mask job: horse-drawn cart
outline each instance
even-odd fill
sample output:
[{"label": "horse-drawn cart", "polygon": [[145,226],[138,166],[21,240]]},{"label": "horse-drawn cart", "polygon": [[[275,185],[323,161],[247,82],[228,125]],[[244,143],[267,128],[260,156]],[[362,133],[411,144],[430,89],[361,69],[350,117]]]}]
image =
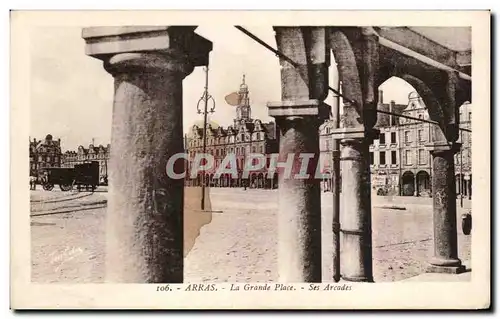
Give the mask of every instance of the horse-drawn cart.
[{"label": "horse-drawn cart", "polygon": [[62,168],[58,167],[45,169],[44,177],[42,179],[42,186],[44,190],[51,191],[55,185],[58,185],[62,191],[70,191],[76,186],[77,190],[79,191],[83,189],[94,191],[99,185],[99,164],[96,160],[89,163],[78,164],[71,168]]}]

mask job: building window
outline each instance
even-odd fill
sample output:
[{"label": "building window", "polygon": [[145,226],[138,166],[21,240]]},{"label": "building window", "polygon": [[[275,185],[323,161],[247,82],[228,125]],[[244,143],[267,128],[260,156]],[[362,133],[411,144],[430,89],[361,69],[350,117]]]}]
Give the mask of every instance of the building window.
[{"label": "building window", "polygon": [[404,134],[404,139],[405,143],[409,143],[411,142],[410,135],[410,131],[405,131]]},{"label": "building window", "polygon": [[470,122],[472,118],[472,114],[470,111],[469,113],[469,120]]},{"label": "building window", "polygon": [[252,146],[252,153],[255,153],[256,151],[256,147],[254,146]]},{"label": "building window", "polygon": [[256,139],[259,140],[260,140],[260,133],[257,133],[256,135]]},{"label": "building window", "polygon": [[391,144],[395,144],[397,143],[396,140],[396,132],[391,132]]},{"label": "building window", "polygon": [[245,137],[244,134],[241,134],[241,141],[245,141]]},{"label": "building window", "polygon": [[391,151],[391,164],[395,164],[397,163],[396,156],[396,151]]},{"label": "building window", "polygon": [[405,163],[406,165],[410,165],[412,164],[411,157],[411,152],[410,150],[406,150],[405,153]]},{"label": "building window", "polygon": [[370,165],[373,165],[374,163],[374,153],[372,152],[370,152]]},{"label": "building window", "polygon": [[43,160],[42,156],[40,155],[38,159],[39,162],[42,162]]},{"label": "building window", "polygon": [[54,159],[55,162],[58,162],[59,160],[60,159],[56,156]]},{"label": "building window", "polygon": [[379,154],[379,161],[380,165],[385,165],[386,163],[386,156],[385,151],[381,151]]},{"label": "building window", "polygon": [[381,133],[379,137],[379,143],[380,145],[384,145],[385,143],[385,133]]},{"label": "building window", "polygon": [[421,128],[419,131],[418,129],[418,140],[419,142],[423,142],[425,141],[424,132]]},{"label": "building window", "polygon": [[51,160],[50,156],[47,156],[46,159],[47,162],[50,162]]},{"label": "building window", "polygon": [[328,126],[326,129],[326,134],[330,134],[330,129]]},{"label": "building window", "polygon": [[424,164],[426,163],[426,159],[425,152],[423,149],[420,149],[418,152],[419,164]]}]

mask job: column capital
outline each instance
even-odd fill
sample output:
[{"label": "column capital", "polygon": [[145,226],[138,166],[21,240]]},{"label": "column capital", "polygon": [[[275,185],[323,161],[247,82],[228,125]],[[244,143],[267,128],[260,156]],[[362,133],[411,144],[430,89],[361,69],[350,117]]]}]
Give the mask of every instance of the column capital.
[{"label": "column capital", "polygon": [[209,53],[212,49],[212,42],[194,33],[196,26],[126,26],[122,27],[101,27],[83,28],[82,36],[86,43],[85,53],[90,56],[102,60],[107,71],[113,74],[121,71],[138,69],[142,72],[152,71],[157,72],[163,70],[183,73],[186,75],[192,72],[193,68],[197,66],[208,65],[208,59]]},{"label": "column capital", "polygon": [[308,117],[314,117],[320,119],[323,115],[328,107],[325,103],[319,100],[315,99],[311,99],[309,100],[290,100],[274,102],[268,102],[267,106],[269,110],[268,114],[273,117],[278,118],[290,120],[307,118]]},{"label": "column capital", "polygon": [[461,146],[462,144],[461,143],[443,142],[432,142],[430,143],[425,145],[425,149],[431,152],[432,155],[437,155],[445,153],[450,153],[454,154],[460,151]]},{"label": "column capital", "polygon": [[103,65],[106,71],[114,76],[120,73],[131,73],[135,72],[161,75],[167,72],[173,73],[183,78],[188,75],[194,70],[194,66],[184,56],[174,52],[169,52],[153,53],[123,53],[112,56],[109,60],[105,61]]},{"label": "column capital", "polygon": [[332,135],[333,139],[341,140],[341,144],[345,144],[350,140],[356,141],[357,140],[366,140],[371,143],[374,139],[378,137],[380,131],[377,129],[366,129],[363,125],[358,127],[343,128],[333,129]]}]

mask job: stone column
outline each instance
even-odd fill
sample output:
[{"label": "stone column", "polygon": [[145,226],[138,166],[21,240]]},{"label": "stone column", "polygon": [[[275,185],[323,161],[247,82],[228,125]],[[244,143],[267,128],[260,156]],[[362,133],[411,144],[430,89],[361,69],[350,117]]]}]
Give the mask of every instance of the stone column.
[{"label": "stone column", "polygon": [[[284,282],[321,282],[322,275],[321,224],[321,189],[320,184],[322,177],[315,174],[320,157],[319,148],[319,126],[321,121],[327,118],[328,108],[322,103],[328,95],[328,67],[330,63],[330,52],[327,40],[327,33],[325,27],[273,27],[275,31],[277,48],[285,56],[280,56],[281,74],[281,103],[268,103],[269,115],[275,117],[280,131],[279,138],[280,147],[279,156],[281,162],[286,162],[290,154],[294,155],[295,170],[291,170],[292,176],[287,176],[287,169],[282,169],[279,175],[278,188],[279,196],[278,223],[278,245],[279,281]],[[305,158],[309,159],[307,170],[309,177],[302,179],[294,176],[298,171],[296,165],[301,165]]]},{"label": "stone column", "polygon": [[454,155],[460,148],[460,144],[445,144],[439,145],[435,144],[429,146],[433,159],[433,171],[432,186],[433,208],[434,246],[434,255],[430,262],[428,272],[451,273],[460,273],[466,270],[458,257],[457,236],[457,217],[455,187],[456,182],[454,174],[455,170],[454,165]]},{"label": "stone column", "polygon": [[340,159],[342,175],[342,189],[340,219],[341,230],[340,261],[341,278],[347,281],[373,282],[371,211],[371,206],[369,152],[369,146],[371,142],[371,135],[364,132],[363,128],[346,128],[337,130],[340,135],[341,150]]},{"label": "stone column", "polygon": [[[86,54],[104,60],[104,68],[114,77],[115,85],[112,126],[112,146],[110,161],[110,186],[108,194],[108,202],[106,236],[106,281],[122,283],[183,283],[183,208],[184,190],[183,179],[173,179],[166,174],[166,164],[171,156],[184,151],[182,121],[182,80],[201,62],[206,64],[211,44],[194,33],[194,27],[105,27],[84,29],[83,36],[87,42]],[[196,54],[190,54],[190,50],[197,50],[204,51],[207,57],[205,61]],[[184,165],[175,165],[176,173],[182,172]]]},{"label": "stone column", "polygon": [[[291,174],[287,175],[286,168],[278,169],[278,196],[279,200],[278,217],[278,265],[280,282],[321,282],[322,278],[321,227],[321,190],[320,186],[321,178],[316,178],[315,171],[319,157],[319,132],[318,107],[320,103],[317,99],[299,102],[290,101],[274,103],[268,103],[269,115],[276,117],[280,132],[279,165],[283,165],[287,160],[289,153],[294,155]],[[314,154],[314,157],[310,159],[307,172],[311,176],[306,179],[293,178],[299,172],[297,168],[302,164],[299,155],[304,153]]]}]

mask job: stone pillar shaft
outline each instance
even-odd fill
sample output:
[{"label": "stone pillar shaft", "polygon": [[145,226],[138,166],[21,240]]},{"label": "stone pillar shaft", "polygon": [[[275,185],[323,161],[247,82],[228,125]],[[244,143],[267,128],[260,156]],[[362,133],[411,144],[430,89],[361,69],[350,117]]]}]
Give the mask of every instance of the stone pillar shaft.
[{"label": "stone pillar shaft", "polygon": [[430,272],[452,272],[454,273],[463,271],[464,269],[458,256],[457,237],[457,217],[455,187],[456,187],[454,163],[454,155],[457,149],[449,148],[447,149],[441,149],[432,151],[433,163],[433,176],[432,180],[433,208],[434,244],[434,256],[431,260]]},{"label": "stone pillar shaft", "polygon": [[[292,176],[286,176],[280,172],[278,186],[279,207],[278,212],[278,246],[279,280],[283,282],[321,282],[322,275],[321,260],[321,201],[320,180],[313,177],[308,179],[297,179]],[[289,154],[295,154],[295,158],[302,153],[311,153],[316,156],[310,162],[316,162],[319,158],[319,145],[318,132],[319,126],[316,120],[309,121],[302,119],[296,120],[283,120],[287,122],[280,125],[283,132],[280,141],[280,159],[286,159]],[[316,167],[315,163],[309,167]]]},{"label": "stone pillar shaft", "polygon": [[[109,166],[110,184],[108,199],[106,241],[106,281],[122,283],[179,283],[183,281],[183,223],[184,179],[175,179],[167,174],[167,162],[175,154],[184,152],[182,121],[182,80],[193,71],[194,66],[208,65],[208,55],[212,48],[211,42],[195,34],[196,26],[124,26],[120,27],[106,27],[84,28],[81,35],[86,40],[85,54],[103,61],[105,69],[114,76],[115,86],[112,127],[112,148]],[[174,164],[174,173],[181,173],[185,168],[181,159]]]},{"label": "stone pillar shaft", "polygon": [[341,139],[342,148],[341,153],[342,189],[340,222],[342,235],[340,266],[342,278],[349,281],[354,281],[373,282],[372,259],[371,203],[369,160],[369,142],[363,138]]},{"label": "stone pillar shaft", "polygon": [[[169,158],[175,154],[183,152],[182,107],[182,80],[192,69],[180,62],[148,54],[121,54],[112,58],[106,67],[115,77],[115,93],[113,109],[112,146],[110,162],[110,184],[107,218],[107,245],[106,256],[107,280],[113,282],[154,283],[166,282],[179,283],[183,282],[183,179],[171,179],[166,173],[166,165]],[[142,65],[152,67],[155,63],[156,67],[151,69],[141,68]]]}]

